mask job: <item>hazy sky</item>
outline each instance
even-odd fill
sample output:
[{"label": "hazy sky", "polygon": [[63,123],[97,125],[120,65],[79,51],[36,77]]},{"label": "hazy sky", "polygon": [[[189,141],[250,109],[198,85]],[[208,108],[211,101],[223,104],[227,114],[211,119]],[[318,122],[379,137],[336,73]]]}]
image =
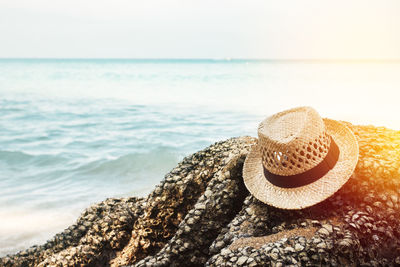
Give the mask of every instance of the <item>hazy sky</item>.
[{"label": "hazy sky", "polygon": [[0,0],[0,57],[86,57],[159,58],[356,58],[400,58],[400,1],[396,0],[337,0],[333,1],[315,0],[282,0],[278,1],[256,0],[239,1],[229,0],[97,0]]}]

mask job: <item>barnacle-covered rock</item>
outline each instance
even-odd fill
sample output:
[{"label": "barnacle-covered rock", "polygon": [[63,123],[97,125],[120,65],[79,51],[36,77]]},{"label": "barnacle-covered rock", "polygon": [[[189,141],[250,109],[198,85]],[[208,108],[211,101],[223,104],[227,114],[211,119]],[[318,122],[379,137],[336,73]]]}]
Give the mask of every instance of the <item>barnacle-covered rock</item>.
[{"label": "barnacle-covered rock", "polygon": [[134,222],[143,209],[143,199],[137,198],[122,198],[120,199],[108,199],[87,209],[80,217],[75,224],[58,234],[41,246],[35,246],[25,251],[0,259],[0,266],[63,266],[94,265],[104,263],[104,255],[112,254],[114,250],[122,249],[127,242]]},{"label": "barnacle-covered rock", "polygon": [[250,195],[244,186],[241,174],[244,159],[257,140],[249,137],[235,138],[217,143],[186,158],[161,181],[147,198],[109,199],[86,210],[76,223],[44,244],[0,259],[0,266],[89,266],[104,265],[119,266],[123,265],[142,266],[319,266],[388,266],[400,264],[400,138],[400,132],[381,127],[365,126],[354,126],[347,123],[356,135],[360,150],[359,161],[352,177],[339,191],[325,201],[303,210],[282,210],[266,205]]}]

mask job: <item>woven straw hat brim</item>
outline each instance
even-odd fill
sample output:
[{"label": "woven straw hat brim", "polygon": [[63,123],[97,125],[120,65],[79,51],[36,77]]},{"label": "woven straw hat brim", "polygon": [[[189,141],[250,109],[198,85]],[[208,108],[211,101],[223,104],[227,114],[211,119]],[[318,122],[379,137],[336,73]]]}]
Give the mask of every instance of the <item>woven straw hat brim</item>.
[{"label": "woven straw hat brim", "polygon": [[328,198],[341,188],[348,180],[351,176],[356,166],[358,159],[358,144],[356,138],[350,129],[342,123],[328,119],[323,119],[328,134],[334,139],[340,150],[338,161],[332,169],[322,177],[313,183],[304,186],[293,188],[284,188],[276,186],[269,182],[264,175],[261,153],[258,145],[254,146],[252,150],[246,158],[243,169],[243,176],[245,185],[252,195],[261,201],[272,206],[283,209],[302,209],[311,206]]}]

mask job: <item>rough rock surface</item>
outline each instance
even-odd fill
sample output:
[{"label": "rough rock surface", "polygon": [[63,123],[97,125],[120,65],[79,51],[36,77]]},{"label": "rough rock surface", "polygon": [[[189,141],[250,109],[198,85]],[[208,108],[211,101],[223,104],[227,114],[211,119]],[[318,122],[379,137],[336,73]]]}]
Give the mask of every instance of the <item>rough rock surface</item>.
[{"label": "rough rock surface", "polygon": [[400,133],[386,128],[369,126],[355,126],[348,124],[359,140],[360,158],[354,174],[346,184],[330,198],[307,209],[295,211],[277,209],[262,203],[253,198],[244,187],[241,174],[244,159],[256,139],[248,137],[235,138],[215,144],[184,159],[176,168],[172,170],[147,198],[108,199],[86,210],[76,223],[44,244],[0,259],[0,266],[119,266],[123,265],[142,266],[290,266],[342,265],[381,266],[400,265]]}]

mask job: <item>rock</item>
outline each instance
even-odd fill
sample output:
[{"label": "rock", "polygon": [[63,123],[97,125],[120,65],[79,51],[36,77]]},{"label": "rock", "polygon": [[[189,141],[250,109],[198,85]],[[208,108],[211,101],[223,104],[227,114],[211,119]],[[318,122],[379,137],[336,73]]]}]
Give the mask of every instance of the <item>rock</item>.
[{"label": "rock", "polygon": [[278,260],[279,256],[278,253],[272,252],[274,253],[270,253],[269,255],[271,258],[271,259],[275,261]]},{"label": "rock", "polygon": [[291,253],[295,252],[295,249],[289,246],[284,249],[285,253]]},{"label": "rock", "polygon": [[322,242],[318,244],[317,247],[318,248],[325,249],[326,247],[326,246],[325,242]]},{"label": "rock", "polygon": [[44,244],[0,259],[0,266],[118,266],[131,265],[136,267],[155,266],[266,266],[273,264],[280,266],[292,265],[303,266],[391,266],[400,264],[400,216],[399,198],[400,192],[400,132],[369,126],[356,126],[343,122],[354,132],[359,144],[359,161],[354,174],[340,190],[323,202],[303,210],[281,210],[260,202],[248,193],[242,178],[242,166],[246,156],[257,140],[249,137],[236,138],[217,143],[182,160],[146,198],[131,198],[109,199],[88,208],[74,224]]},{"label": "rock", "polygon": [[199,204],[196,204],[194,208],[200,210],[204,210],[206,208],[205,204],[201,203],[197,203]]},{"label": "rock", "polygon": [[322,228],[318,230],[318,234],[320,234],[322,236],[328,236],[329,235],[329,231],[327,229],[323,228]]},{"label": "rock", "polygon": [[244,256],[242,256],[238,258],[237,263],[240,267],[242,265],[247,261],[248,257]]},{"label": "rock", "polygon": [[254,215],[254,211],[250,208],[247,208],[246,210],[247,214],[251,216]]},{"label": "rock", "polygon": [[333,226],[328,224],[326,224],[322,225],[323,228],[327,230],[329,234],[333,232]]},{"label": "rock", "polygon": [[230,258],[231,263],[232,262],[236,262],[238,258],[235,256],[234,256]]},{"label": "rock", "polygon": [[346,247],[352,246],[350,245],[352,244],[351,240],[347,239],[343,239],[345,240],[341,240],[339,243],[339,246]]},{"label": "rock", "polygon": [[214,266],[222,266],[222,265],[224,261],[222,257],[218,257],[214,264],[216,265]]},{"label": "rock", "polygon": [[223,256],[229,255],[231,252],[231,250],[226,248],[224,249],[222,249],[220,254]]},{"label": "rock", "polygon": [[189,233],[191,230],[191,228],[190,227],[186,225],[185,227],[184,225],[184,231],[185,233]]},{"label": "rock", "polygon": [[321,222],[320,222],[317,220],[312,220],[311,223],[313,226],[321,226]]},{"label": "rock", "polygon": [[218,241],[215,245],[217,248],[220,248],[224,246],[226,244],[222,241]]},{"label": "rock", "polygon": [[298,243],[296,243],[294,248],[296,252],[297,251],[302,251],[304,248],[304,246],[303,246]]}]

